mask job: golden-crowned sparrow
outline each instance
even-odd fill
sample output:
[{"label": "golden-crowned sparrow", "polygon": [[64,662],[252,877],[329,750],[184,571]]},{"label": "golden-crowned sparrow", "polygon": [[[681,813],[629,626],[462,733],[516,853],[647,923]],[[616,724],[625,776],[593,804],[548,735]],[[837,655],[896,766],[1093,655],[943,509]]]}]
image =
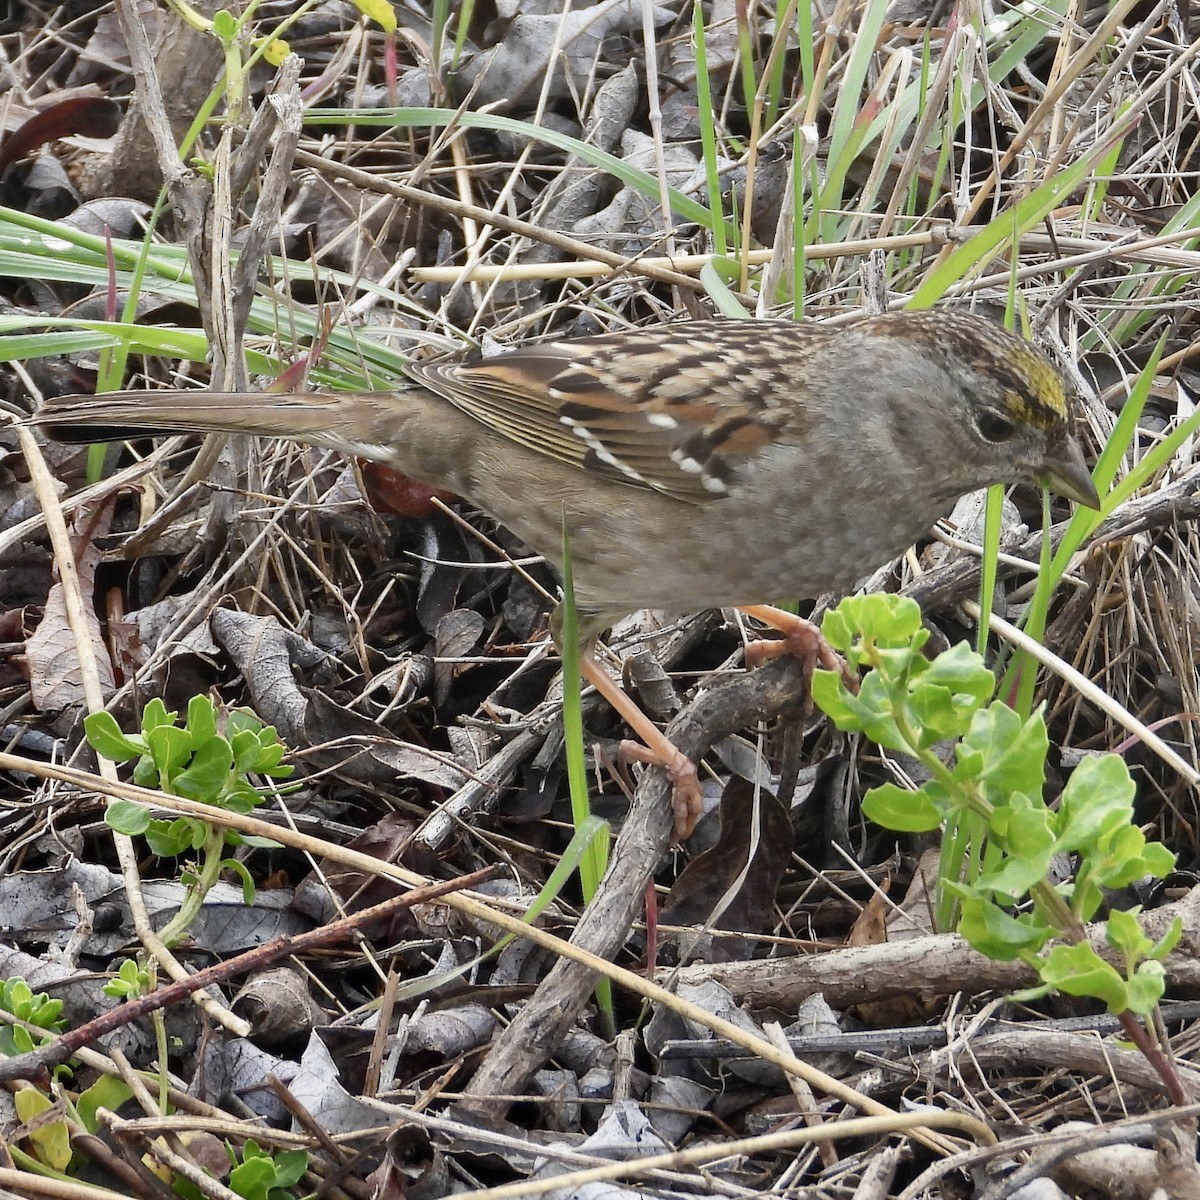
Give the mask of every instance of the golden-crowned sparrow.
[{"label": "golden-crowned sparrow", "polygon": [[[902,552],[964,493],[998,482],[1029,481],[1096,508],[1097,494],[1072,431],[1068,398],[1059,372],[1031,345],[983,318],[923,311],[867,317],[841,327],[785,321],[699,321],[547,343],[474,362],[413,363],[408,372],[420,386],[402,391],[319,395],[138,391],[49,399],[36,419],[54,435],[71,440],[120,437],[136,429],[232,432],[291,438],[360,455],[469,498],[557,565],[567,528],[582,635],[590,643],[613,619],[641,607],[681,609],[765,603],[842,589]],[[686,834],[700,806],[694,770],[587,654],[585,670],[676,776],[676,826]],[[758,607],[751,610],[788,632],[796,632],[798,619]]]}]

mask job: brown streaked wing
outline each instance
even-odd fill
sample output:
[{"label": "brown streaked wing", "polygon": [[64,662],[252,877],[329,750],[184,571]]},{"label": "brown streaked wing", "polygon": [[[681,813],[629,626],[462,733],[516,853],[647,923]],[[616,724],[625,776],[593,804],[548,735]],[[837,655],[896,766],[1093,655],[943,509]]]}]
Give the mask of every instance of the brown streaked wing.
[{"label": "brown streaked wing", "polygon": [[518,444],[583,470],[587,448],[560,420],[557,402],[550,395],[549,384],[568,359],[541,352],[516,351],[483,363],[411,363],[407,370],[414,379],[487,427]]},{"label": "brown streaked wing", "polygon": [[719,498],[741,465],[770,445],[782,427],[797,418],[789,397],[796,387],[785,369],[810,327],[775,321],[758,323],[755,340],[747,341],[743,323],[703,321],[520,350],[472,365],[416,365],[411,373],[426,386],[489,427],[524,446],[568,464],[696,504]]}]

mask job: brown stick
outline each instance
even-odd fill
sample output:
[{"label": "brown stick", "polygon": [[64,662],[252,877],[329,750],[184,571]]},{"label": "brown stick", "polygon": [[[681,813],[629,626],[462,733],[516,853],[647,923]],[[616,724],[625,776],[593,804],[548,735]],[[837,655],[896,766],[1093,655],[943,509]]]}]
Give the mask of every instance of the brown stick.
[{"label": "brown stick", "polygon": [[457,891],[470,889],[494,876],[497,868],[491,867],[444,882],[416,888],[360,912],[304,934],[279,938],[230,959],[204,969],[180,982],[175,982],[109,1010],[93,1020],[28,1053],[0,1060],[0,1079],[39,1079],[52,1067],[67,1061],[75,1051],[123,1025],[189,997],[193,992],[264,967],[281,959],[340,941],[352,932],[379,919]]}]

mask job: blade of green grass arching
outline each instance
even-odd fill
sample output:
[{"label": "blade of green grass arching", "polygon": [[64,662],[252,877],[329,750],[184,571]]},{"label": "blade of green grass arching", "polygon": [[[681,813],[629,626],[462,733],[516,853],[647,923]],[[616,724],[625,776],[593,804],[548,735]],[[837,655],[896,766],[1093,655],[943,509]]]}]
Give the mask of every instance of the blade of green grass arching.
[{"label": "blade of green grass arching", "polygon": [[873,130],[874,122],[864,118],[860,105],[874,57],[887,6],[887,0],[868,0],[860,15],[860,20],[845,69],[840,80],[828,135],[825,177],[819,193],[814,195],[814,205],[804,237],[809,244],[828,244],[838,239],[837,223],[840,219],[832,214],[843,207],[844,184],[855,158]]},{"label": "blade of green grass arching", "polygon": [[861,13],[860,23],[851,45],[851,52],[837,90],[837,96],[828,135],[828,152],[830,160],[835,161],[842,157],[842,149],[851,139],[853,129],[861,122],[860,101],[873,61],[887,7],[887,0],[869,0]]},{"label": "blade of green grass arching", "polygon": [[449,20],[450,10],[449,0],[434,0],[432,10],[430,48],[430,58],[433,71],[440,75],[446,28]]},{"label": "blade of green grass arching", "polygon": [[[99,351],[116,344],[117,338],[107,334],[73,330],[68,332],[54,333],[38,332],[9,337],[0,334],[0,362],[25,362],[40,358]],[[0,318],[0,330],[4,319]]]},{"label": "blade of green grass arching", "polygon": [[[160,190],[145,226],[142,237],[142,253],[132,270],[121,318],[126,323],[135,323],[146,276],[150,253],[168,197],[168,189],[164,183]],[[130,350],[128,341],[123,340],[115,346],[107,348],[100,353],[96,387],[97,392],[108,392],[119,388],[126,377]],[[108,448],[105,444],[97,442],[89,446],[85,478],[90,485],[103,477]],[[105,229],[106,252],[109,260],[110,282],[116,292],[115,263],[112,256],[112,235]]]},{"label": "blade of green grass arching", "polygon": [[457,70],[462,56],[469,30],[473,21],[475,6],[475,0],[463,0],[459,7],[453,56],[450,65],[452,71]]},{"label": "blade of green grass arching", "polygon": [[717,311],[727,318],[736,319],[747,319],[749,315],[744,306],[726,282],[726,278],[737,278],[739,274],[739,263],[729,258],[713,257],[701,267],[699,278]]},{"label": "blade of green grass arching", "polygon": [[740,75],[742,90],[742,100],[747,112],[753,111],[757,87],[754,69],[754,37],[751,32],[749,5],[743,2],[734,4],[734,14],[738,52],[737,69]]},{"label": "blade of green grass arching", "polygon": [[[118,321],[98,321],[24,314],[0,317],[0,361],[19,361],[68,354],[127,344],[133,353],[202,361],[207,353],[207,340],[201,331],[176,327],[131,324]],[[251,351],[254,370],[263,373],[279,371],[283,365],[278,357]],[[25,334],[6,336],[4,330],[32,327],[40,331]],[[64,332],[43,332],[58,328]]]},{"label": "blade of green grass arching", "polygon": [[[305,125],[341,125],[349,123],[373,127],[436,127],[452,125],[504,132],[538,141],[556,148],[606,172],[657,202],[660,196],[659,182],[655,176],[632,166],[617,157],[568,135],[499,114],[434,108],[366,109],[310,109],[304,115]],[[722,218],[720,212],[715,212],[674,188],[667,188],[672,211],[682,220],[693,222],[711,231]],[[726,224],[726,235],[731,241],[734,235],[731,227]]]},{"label": "blade of green grass arching", "polygon": [[[1027,69],[1027,60],[1046,40],[1048,36],[1060,36],[1063,21],[1070,7],[1070,0],[1040,0],[1036,6],[1015,5],[996,12],[988,18],[983,34],[987,37],[989,57],[988,75],[994,80],[1005,79],[1019,68]],[[973,106],[979,102],[980,93],[973,98]]]},{"label": "blade of green grass arching", "polygon": [[965,242],[959,245],[931,269],[914,293],[906,308],[912,310],[929,308],[951,288],[982,267],[998,252],[1040,222],[1087,178],[1096,164],[1108,156],[1117,134],[1110,138],[1097,143],[1072,164],[1043,182],[1014,205],[1009,219],[991,221]]},{"label": "blade of green grass arching", "polygon": [[1077,507],[1052,562],[1053,578],[1059,578],[1074,554],[1096,527],[1123,503],[1161,471],[1187,440],[1200,433],[1200,410],[1194,412],[1167,436],[1158,440],[1121,480],[1115,480],[1116,469],[1132,442],[1136,425],[1149,393],[1165,343],[1164,335],[1140,375],[1097,464],[1094,476],[1101,499],[1100,512]]},{"label": "blade of green grass arching", "polygon": [[812,5],[798,4],[796,10],[797,45],[800,67],[800,80],[803,91],[802,95],[806,98],[812,95],[816,74],[815,36]]},{"label": "blade of green grass arching", "polygon": [[1004,494],[1004,485],[1000,484],[988,488],[986,494],[981,552],[980,606],[981,614],[977,626],[976,650],[985,656],[989,632],[989,625],[998,572],[998,559],[1003,514]]},{"label": "blade of green grass arching", "polygon": [[[1170,297],[1193,285],[1195,273],[1185,269],[1163,274],[1159,264],[1129,264],[1124,278],[1105,296],[1102,309],[1097,315],[1115,344],[1123,346],[1134,344],[1143,328],[1158,317]],[[1193,196],[1181,204],[1162,227],[1162,234],[1194,229],[1200,217],[1200,196]],[[1192,237],[1180,241],[1178,248],[1183,251],[1195,251],[1198,238]],[[1090,332],[1080,347],[1085,350],[1090,349],[1100,341],[1096,332]]]},{"label": "blade of green grass arching", "polygon": [[[607,846],[611,831],[606,821],[596,816],[591,816],[575,830],[573,837],[556,862],[553,869],[522,919],[525,924],[532,924],[562,892],[575,872],[597,844]],[[441,988],[457,979],[467,975],[483,962],[499,953],[516,938],[516,934],[505,934],[488,950],[447,971],[401,985],[397,992],[397,998],[405,1000],[415,999]]]},{"label": "blade of green grass arching", "polygon": [[[981,656],[986,656],[993,597],[995,592],[1003,512],[1004,490],[1002,485],[996,485],[988,489],[985,513],[981,559],[980,616],[978,623],[976,649]],[[1019,256],[1012,256],[1005,316],[1005,327],[1014,329],[1020,300],[1017,275]],[[1029,334],[1027,314],[1022,310],[1023,335],[1028,339]],[[1013,228],[1013,245],[1018,245],[1019,235]]]},{"label": "blade of green grass arching", "polygon": [[[562,662],[564,739],[573,822],[577,831],[583,828],[591,819],[582,717],[579,629],[575,605],[568,530],[564,514],[562,533],[563,564],[562,568],[563,592],[560,633]],[[579,865],[580,882],[585,903],[590,903],[607,868],[609,848],[608,837],[591,839]],[[597,1002],[611,1029],[615,1032],[615,1019],[610,980],[600,979],[596,988]]]},{"label": "blade of green grass arching", "polygon": [[[169,190],[165,183],[160,189],[140,240],[141,251],[131,267],[126,288],[126,297],[121,319],[129,324],[136,320],[139,302],[150,264],[150,258],[161,216],[168,202]],[[181,160],[187,160],[227,90],[227,77],[219,77],[200,106],[180,140],[178,150]],[[124,342],[101,354],[97,382],[97,391],[109,391],[118,388],[125,379],[129,350]],[[101,445],[95,445],[89,455],[88,478],[90,482],[100,477],[105,451]],[[104,237],[105,250],[112,263],[114,240],[106,229]],[[249,18],[250,9],[242,14],[243,23]],[[288,24],[298,13],[284,20]]]},{"label": "blade of green grass arching", "polygon": [[1080,222],[1080,234],[1085,237],[1090,231],[1090,226],[1095,223],[1104,221],[1104,208],[1111,182],[1117,177],[1121,148],[1119,144],[1113,147],[1109,156],[1098,165],[1096,176],[1089,184],[1084,202],[1081,207]]},{"label": "blade of green grass arching", "polygon": [[[767,60],[770,65],[770,76],[767,81],[766,102],[763,117],[763,128],[770,128],[778,118],[782,96],[786,55],[782,53],[768,52]],[[772,35],[773,44],[782,38],[786,44],[796,0],[789,0],[789,3],[776,6],[775,23]]]},{"label": "blade of green grass arching", "polygon": [[[1046,623],[1050,597],[1075,554],[1099,523],[1162,469],[1183,443],[1200,429],[1200,411],[1196,412],[1142,457],[1122,480],[1115,482],[1119,465],[1131,446],[1165,346],[1165,333],[1138,378],[1103,449],[1092,475],[1101,499],[1101,509],[1096,511],[1077,506],[1058,547],[1049,561],[1044,563],[1023,626],[1030,636],[1041,641]],[[1016,682],[1017,702],[1013,705],[1024,715],[1031,711],[1033,680],[1036,665],[1024,655],[1017,655],[1006,673],[1004,687],[1010,691]]]},{"label": "blade of green grass arching", "polygon": [[[196,305],[195,290],[185,252],[179,247],[156,244],[148,254],[143,243],[104,238],[0,206],[0,274],[48,281],[78,283],[103,291],[110,286],[110,256],[115,263],[118,289],[131,290],[144,266],[146,278],[142,290],[187,305]],[[359,389],[397,386],[403,379],[407,355],[368,332],[337,323],[329,332],[321,364],[312,373],[313,381],[336,387]],[[279,332],[278,308],[287,304],[290,328],[300,345],[308,345],[325,337],[321,311],[280,298],[260,295],[252,300],[248,330],[275,343]],[[409,311],[411,305],[399,292],[342,272],[319,270],[310,262],[271,258],[270,270],[294,279],[332,282],[349,294],[357,292],[376,295],[385,302]],[[27,314],[8,314],[6,320],[21,322],[7,328],[111,328],[119,337],[135,328],[132,324],[92,322]],[[138,336],[149,339],[155,326],[146,325]],[[192,356],[194,361],[203,361],[208,351],[206,342],[203,352]],[[279,362],[274,355],[264,361]]]},{"label": "blade of green grass arching", "polygon": [[[563,540],[563,597],[561,613],[562,619],[560,634],[564,684],[563,714],[569,785],[573,818],[577,827],[591,816],[582,721],[580,651],[570,558],[569,536],[564,523]],[[581,881],[585,902],[590,902],[607,865],[607,846],[584,858],[580,870]]]}]

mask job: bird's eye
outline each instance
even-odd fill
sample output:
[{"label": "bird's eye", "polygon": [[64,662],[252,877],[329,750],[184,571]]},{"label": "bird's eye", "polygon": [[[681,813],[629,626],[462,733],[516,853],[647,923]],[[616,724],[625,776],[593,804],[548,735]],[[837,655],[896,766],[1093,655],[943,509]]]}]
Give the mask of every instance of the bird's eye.
[{"label": "bird's eye", "polygon": [[980,434],[987,442],[998,443],[1006,441],[1015,436],[1018,431],[1018,427],[1015,421],[1000,411],[993,409],[984,409],[978,415],[976,424]]}]

